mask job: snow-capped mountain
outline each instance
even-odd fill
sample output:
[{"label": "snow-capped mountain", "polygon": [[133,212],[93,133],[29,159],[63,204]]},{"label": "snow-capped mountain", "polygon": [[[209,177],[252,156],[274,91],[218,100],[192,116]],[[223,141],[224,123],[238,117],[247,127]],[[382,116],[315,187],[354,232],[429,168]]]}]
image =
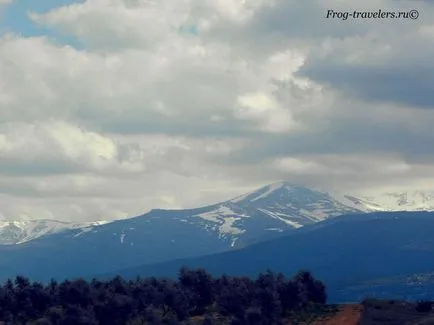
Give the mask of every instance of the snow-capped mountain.
[{"label": "snow-capped mountain", "polygon": [[[87,274],[99,274],[130,267],[204,255],[240,248],[269,239],[282,236],[284,231],[298,228],[341,215],[350,214],[359,214],[386,209],[370,198],[360,198],[340,193],[330,193],[291,184],[287,182],[278,182],[230,200],[195,209],[175,210],[156,209],[140,216],[98,225],[76,225],[57,223],[47,223],[40,228],[27,226],[31,231],[18,240],[11,229],[9,233],[9,241],[22,242],[27,240],[26,244],[12,245],[0,245],[0,280],[10,277],[27,270],[25,275],[39,281],[48,280],[52,277],[59,278],[81,276]],[[16,224],[11,224],[9,228],[16,230]],[[38,236],[44,232],[49,235]]]},{"label": "snow-capped mountain", "polygon": [[[156,209],[138,217],[111,222],[107,224],[69,229],[43,236],[19,245],[0,245],[0,280],[26,270],[27,275],[39,281],[53,277],[72,277],[87,274],[97,274],[143,264],[149,264],[181,258],[192,257],[241,248],[253,243],[280,236],[283,231],[300,227],[331,217],[343,214],[361,212],[357,205],[349,199],[347,205],[322,192],[282,182],[263,187],[240,197],[216,204],[200,208],[184,210],[166,210]],[[58,229],[69,225],[61,225]]]},{"label": "snow-capped mountain", "polygon": [[43,236],[60,232],[72,229],[88,229],[94,226],[103,224],[108,222],[103,221],[82,223],[77,223],[65,222],[53,220],[42,219],[40,220],[26,220],[18,221],[0,220],[0,245],[7,245],[24,243]]},{"label": "snow-capped mountain", "polygon": [[[351,213],[358,213],[380,211],[434,211],[434,192],[415,191],[411,192],[387,193],[370,197],[350,195],[337,192],[328,192],[296,185],[286,182],[277,182],[224,202],[198,209],[175,211],[165,211],[172,216],[174,220],[202,227],[206,231],[215,233],[220,239],[228,240],[233,248],[239,239],[244,238],[249,242],[254,238],[260,238],[272,232],[281,232],[287,229],[297,228],[335,216]],[[51,234],[73,230],[79,231],[75,236],[94,230],[95,226],[107,223],[107,221],[80,223],[65,222],[53,220],[38,220],[4,221],[0,220],[0,245],[18,244],[30,241]],[[187,216],[181,218],[176,216],[183,215],[185,211],[189,211]],[[153,210],[153,213],[144,216],[152,215],[157,211],[166,210]]]},{"label": "snow-capped mountain", "polygon": [[405,191],[407,192],[386,193],[374,196],[375,197],[363,197],[364,201],[370,203],[374,203],[379,206],[381,211],[434,211],[434,191]]},{"label": "snow-capped mountain", "polygon": [[[232,237],[232,247],[237,239],[242,237],[255,238],[261,237],[258,232],[276,231],[280,232],[292,228],[297,228],[340,215],[386,211],[434,211],[434,192],[417,191],[400,193],[387,193],[373,197],[358,197],[334,191],[328,192],[296,185],[284,181],[274,183],[263,187],[257,190],[240,196],[208,208],[205,212],[191,216],[201,218],[203,226],[218,232],[221,238]],[[273,227],[264,227],[258,226],[264,221],[274,223]],[[212,226],[207,222],[213,222]]]},{"label": "snow-capped mountain", "polygon": [[213,230],[218,232],[220,237],[232,237],[232,246],[238,238],[246,237],[251,238],[260,236],[259,232],[282,231],[292,228],[297,228],[332,217],[344,214],[370,212],[370,208],[363,201],[344,196],[337,199],[327,193],[284,182],[278,182],[211,207],[204,212],[192,216],[192,218],[200,218],[198,222],[207,227],[211,221]]},{"label": "snow-capped mountain", "polygon": [[[291,228],[296,228],[334,216],[348,213],[368,211],[365,203],[343,196],[337,199],[326,193],[291,184],[286,182],[279,182],[261,188],[257,190],[225,202],[199,209],[193,209],[188,217],[179,219],[184,222],[198,225],[206,230],[214,233],[221,239],[227,239],[234,247],[239,237],[247,237],[248,241],[254,238],[261,237],[263,233],[281,231]],[[38,220],[4,221],[0,220],[0,245],[18,244],[30,241],[43,236],[73,230],[78,230],[77,236],[90,231],[96,226],[108,222],[75,223],[52,220]],[[174,215],[174,220],[179,213],[177,210],[168,214]]]}]

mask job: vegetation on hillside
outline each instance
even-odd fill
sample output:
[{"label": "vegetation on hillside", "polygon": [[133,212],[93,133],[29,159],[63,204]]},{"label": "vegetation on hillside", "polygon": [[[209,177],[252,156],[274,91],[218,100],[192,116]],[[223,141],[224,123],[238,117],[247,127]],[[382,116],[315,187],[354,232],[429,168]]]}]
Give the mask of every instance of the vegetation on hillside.
[{"label": "vegetation on hillside", "polygon": [[289,280],[283,275],[267,271],[256,278],[224,276],[215,279],[203,269],[190,270],[186,268],[182,268],[176,281],[167,279],[147,278],[127,281],[119,277],[103,282],[95,279],[89,282],[81,279],[59,283],[53,280],[49,284],[31,283],[26,277],[17,276],[14,281],[10,280],[0,287],[0,320],[6,325],[49,325],[53,324],[72,325],[91,325],[192,324],[253,324],[283,324],[283,319],[305,314],[311,315],[313,310],[322,310],[326,302],[326,289],[323,283],[317,280],[308,271],[301,271]]},{"label": "vegetation on hillside", "polygon": [[359,321],[358,325],[430,325],[434,324],[434,313],[433,309],[434,303],[430,301],[423,300],[415,302],[411,302],[396,300],[365,299],[362,304],[364,310]]}]

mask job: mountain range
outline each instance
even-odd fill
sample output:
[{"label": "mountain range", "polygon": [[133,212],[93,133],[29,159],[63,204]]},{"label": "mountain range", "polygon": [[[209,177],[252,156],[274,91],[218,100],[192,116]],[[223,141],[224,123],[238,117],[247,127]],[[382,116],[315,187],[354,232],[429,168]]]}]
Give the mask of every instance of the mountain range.
[{"label": "mountain range", "polygon": [[[343,196],[337,199],[327,193],[299,186],[292,185],[286,182],[279,182],[261,188],[255,191],[227,201],[197,209],[181,210],[167,210],[155,209],[139,217],[153,219],[156,215],[167,214],[173,215],[175,220],[194,224],[203,228],[207,231],[212,231],[223,240],[229,240],[234,247],[238,238],[245,237],[256,238],[259,232],[280,232],[288,228],[299,227],[319,221],[329,217],[352,212],[368,211],[371,204],[365,204],[355,198]],[[0,244],[21,244],[47,235],[71,231],[75,234],[77,230],[85,232],[96,226],[108,223],[107,220],[93,223],[76,223],[51,220],[0,221]],[[119,238],[127,236],[128,229],[119,232]]]},{"label": "mountain range", "polygon": [[291,233],[321,224],[342,215],[365,215],[376,211],[423,210],[433,210],[434,202],[429,195],[407,195],[407,200],[402,199],[405,195],[386,195],[381,199],[388,204],[383,206],[371,198],[359,198],[355,196],[321,191],[285,182],[278,182],[261,188],[257,190],[223,202],[195,209],[173,210],[154,209],[143,215],[132,218],[108,222],[81,224],[65,223],[53,221],[43,221],[23,223],[11,222],[0,228],[3,245],[0,245],[0,281],[20,274],[39,281],[47,281],[53,278],[60,279],[97,274],[105,274],[119,270],[219,253],[240,249],[259,243],[287,236]]},{"label": "mountain range", "polygon": [[141,216],[116,221],[104,224],[76,227],[52,233],[15,245],[0,245],[0,281],[19,273],[44,282],[52,277],[60,278],[113,271],[117,269],[215,253],[243,247],[282,235],[285,231],[302,227],[325,219],[343,214],[360,212],[362,208],[357,208],[358,204],[350,200],[345,204],[322,192],[282,182],[266,186],[254,192],[220,203],[196,209],[178,210],[167,210],[155,209]]},{"label": "mountain range", "polygon": [[[296,228],[342,214],[381,211],[434,211],[434,192],[422,191],[386,193],[372,197],[362,197],[334,192],[326,192],[295,185],[288,182],[278,182],[224,202],[198,209],[172,211],[156,209],[140,217],[151,217],[164,211],[170,214],[188,215],[189,221],[184,218],[184,222],[190,222],[199,224],[206,229],[213,231],[223,240],[230,238],[231,246],[236,246],[236,241],[240,238],[258,238],[258,232],[262,232],[265,237],[268,233],[279,232],[292,228]],[[100,225],[109,223],[109,221],[102,221],[81,223],[42,219],[6,220],[0,220],[0,245],[21,244],[47,235],[77,230],[87,232]],[[256,224],[252,230],[252,223]]]}]

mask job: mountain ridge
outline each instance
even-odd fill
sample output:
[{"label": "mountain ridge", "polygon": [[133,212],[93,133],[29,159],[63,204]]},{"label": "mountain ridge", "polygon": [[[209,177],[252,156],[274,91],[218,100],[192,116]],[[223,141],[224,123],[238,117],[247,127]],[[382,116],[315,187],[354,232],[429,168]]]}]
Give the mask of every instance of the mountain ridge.
[{"label": "mountain ridge", "polygon": [[355,208],[350,208],[338,202],[326,194],[306,188],[282,184],[264,187],[251,193],[251,197],[235,202],[227,201],[195,209],[173,211],[160,209],[132,218],[114,221],[106,224],[83,228],[72,229],[40,237],[18,245],[0,245],[0,280],[26,270],[28,276],[37,281],[53,277],[62,278],[109,271],[124,267],[162,262],[180,258],[192,257],[241,248],[257,242],[280,236],[286,231],[317,222],[328,217],[357,212]]},{"label": "mountain ridge", "polygon": [[259,188],[225,201],[196,208],[171,210],[165,209],[153,209],[142,215],[129,218],[108,221],[86,222],[81,223],[52,220],[39,220],[35,219],[21,220],[0,220],[0,245],[21,244],[44,236],[76,229],[88,231],[99,225],[159,214],[179,214],[183,215],[191,213],[190,218],[198,218],[197,222],[213,223],[215,227],[208,226],[218,231],[220,237],[234,237],[231,245],[235,246],[235,235],[243,236],[250,229],[245,229],[244,224],[249,224],[252,216],[258,220],[262,219],[264,232],[280,232],[293,228],[297,228],[335,216],[356,212],[395,211],[434,211],[434,191],[412,191],[392,193],[385,193],[375,196],[357,196],[352,194],[307,187],[286,181],[279,181]]},{"label": "mountain ridge", "polygon": [[141,265],[161,263],[183,258],[190,258],[229,251],[238,250],[251,245],[287,235],[291,231],[302,230],[307,226],[323,227],[338,217],[358,214],[358,218],[368,218],[371,207],[365,205],[363,201],[350,197],[332,196],[328,193],[290,184],[286,181],[265,186],[257,190],[223,202],[195,209],[177,210],[154,209],[143,215],[132,218],[117,220],[104,224],[71,229],[45,235],[17,245],[0,245],[0,281],[25,271],[26,275],[36,281],[43,281],[56,278],[78,277],[87,274],[98,274]]},{"label": "mountain ridge", "polygon": [[25,243],[41,237],[74,229],[87,229],[87,228],[108,223],[107,221],[101,221],[77,223],[71,222],[48,219],[30,219],[28,220],[0,220],[0,245],[12,245]]}]

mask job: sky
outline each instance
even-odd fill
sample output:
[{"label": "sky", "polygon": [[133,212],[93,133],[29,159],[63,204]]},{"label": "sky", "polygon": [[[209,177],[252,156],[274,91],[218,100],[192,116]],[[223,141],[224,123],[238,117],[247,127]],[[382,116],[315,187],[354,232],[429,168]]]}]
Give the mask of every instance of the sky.
[{"label": "sky", "polygon": [[[80,0],[0,0],[0,219],[41,218],[76,221],[108,220],[141,214],[153,208],[181,208],[196,207],[228,199],[266,184],[282,180],[305,186],[364,194],[434,188],[434,1],[390,0],[309,0]],[[337,13],[360,11],[418,11],[417,19],[325,18],[329,9]]]}]

